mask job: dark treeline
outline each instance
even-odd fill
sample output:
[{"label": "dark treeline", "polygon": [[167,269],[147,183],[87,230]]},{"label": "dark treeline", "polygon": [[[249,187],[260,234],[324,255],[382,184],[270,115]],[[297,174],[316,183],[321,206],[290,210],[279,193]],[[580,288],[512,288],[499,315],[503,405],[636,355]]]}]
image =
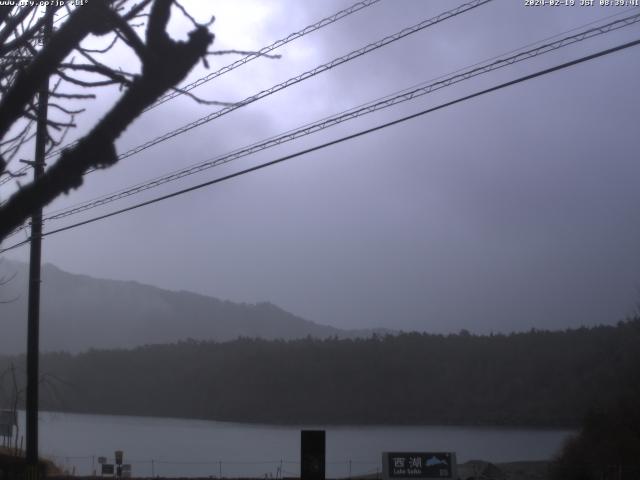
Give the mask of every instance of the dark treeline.
[{"label": "dark treeline", "polygon": [[[125,350],[92,350],[82,354],[50,353],[41,356],[41,371],[47,374],[47,384],[42,386],[42,409],[77,412],[186,417],[234,421],[275,423],[432,424],[577,426],[589,409],[605,406],[617,398],[636,394],[640,381],[640,317],[616,325],[554,332],[536,331],[506,335],[475,336],[464,332],[448,336],[412,333],[358,340],[320,340],[272,341],[244,339],[223,343],[190,341]],[[12,362],[23,365],[25,357],[0,357],[0,372]],[[6,382],[2,387],[5,400],[10,388]]]},{"label": "dark treeline", "polygon": [[552,462],[550,471],[552,480],[637,480],[640,476],[640,420],[639,397],[620,397],[605,407],[590,409],[583,421],[578,434],[568,440]]}]

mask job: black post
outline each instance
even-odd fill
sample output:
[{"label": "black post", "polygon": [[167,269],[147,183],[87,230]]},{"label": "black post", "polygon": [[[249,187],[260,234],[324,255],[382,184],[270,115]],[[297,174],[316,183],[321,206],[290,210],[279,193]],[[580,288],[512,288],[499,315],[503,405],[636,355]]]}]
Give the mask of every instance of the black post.
[{"label": "black post", "polygon": [[[31,480],[39,478],[38,465],[38,439],[39,357],[39,331],[41,248],[42,224],[42,209],[38,209],[32,216],[29,273],[28,312],[27,339],[27,380],[26,403],[26,448],[27,478]],[[49,93],[49,78],[41,86],[38,96],[37,126],[35,152],[34,166],[34,182],[44,173]],[[51,34],[53,26],[53,16],[51,11],[48,7],[45,13],[48,18],[44,25],[43,38],[44,45]]]},{"label": "black post", "polygon": [[326,435],[324,430],[301,430],[301,480],[325,480],[325,467]]}]

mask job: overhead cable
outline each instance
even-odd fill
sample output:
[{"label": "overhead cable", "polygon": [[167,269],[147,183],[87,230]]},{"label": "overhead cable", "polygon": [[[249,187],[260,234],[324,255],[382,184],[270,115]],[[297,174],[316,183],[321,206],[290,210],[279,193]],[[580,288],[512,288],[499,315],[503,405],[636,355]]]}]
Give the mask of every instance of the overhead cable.
[{"label": "overhead cable", "polygon": [[184,86],[181,86],[179,90],[174,91],[161,97],[152,105],[147,107],[146,111],[156,107],[168,101],[235,69],[255,59],[265,55],[280,47],[297,39],[331,24],[350,15],[370,6],[381,0],[364,0],[351,5],[351,6],[323,19],[296,32],[292,33],[281,39],[219,69]]},{"label": "overhead cable", "polygon": [[[137,146],[119,155],[118,160],[125,159],[151,147],[212,121],[222,116],[287,88],[380,48],[415,33],[488,3],[493,0],[474,0],[414,25],[403,29],[399,31],[335,59],[250,96],[239,102],[221,109],[181,127],[166,133]],[[92,173],[95,169],[86,172]]]},{"label": "overhead cable", "polygon": [[[471,66],[456,71],[449,75],[461,72],[499,58],[501,56],[506,55],[523,50],[524,49],[553,39],[566,34],[595,24],[626,13],[633,10],[637,10],[637,8],[633,8],[613,14],[565,31],[519,48],[512,50],[477,63]],[[603,25],[590,30],[596,30],[605,29],[612,24],[618,24],[618,22],[613,22],[610,24]],[[6,176],[0,180],[0,185],[2,185],[10,180],[12,177]],[[401,91],[403,93],[413,88],[424,85],[427,81],[420,84]],[[25,166],[16,173],[22,173],[26,171],[31,167]],[[624,22],[635,16],[630,16],[620,21]],[[67,148],[78,142],[74,142],[64,147]],[[446,77],[443,75],[433,80],[437,80]],[[395,95],[400,92],[383,97],[386,98]],[[623,27],[627,25],[619,25]],[[609,31],[615,28],[610,28]],[[566,40],[570,37],[568,37],[563,40]],[[602,33],[607,33],[603,31]]]},{"label": "overhead cable", "polygon": [[[46,232],[42,236],[49,236],[102,220],[171,198],[175,197],[219,183],[256,171],[338,144],[384,129],[469,100],[493,92],[582,63],[632,47],[640,44],[640,39],[639,39],[604,50],[527,75],[459,98],[383,124],[312,147],[297,152],[286,156],[199,184],[165,195],[102,215],[98,216],[70,225]],[[28,239],[1,250],[0,254],[19,247],[31,241]]]},{"label": "overhead cable", "polygon": [[[276,49],[313,32],[321,29],[355,13],[381,1],[382,0],[362,0],[350,6],[301,29],[288,35],[282,39],[278,40],[215,71],[161,97],[153,104],[145,109],[145,112],[158,106],[189,91],[237,68],[255,59],[263,56]],[[47,158],[57,155],[63,150],[79,143],[75,141],[63,147],[53,150],[47,154]],[[15,172],[18,176],[26,171],[31,167],[26,166]],[[12,178],[8,176],[0,180],[0,185],[4,184]],[[54,21],[57,22],[70,14],[67,13]]]},{"label": "overhead cable", "polygon": [[604,25],[589,29],[553,42],[541,45],[523,52],[482,65],[464,70],[434,82],[411,89],[355,108],[323,119],[231,152],[133,186],[108,195],[91,200],[75,206],[53,212],[45,216],[44,221],[61,219],[159,186],[235,160],[325,129],[338,124],[411,100],[480,75],[536,57],[575,43],[640,22],[640,13]]}]

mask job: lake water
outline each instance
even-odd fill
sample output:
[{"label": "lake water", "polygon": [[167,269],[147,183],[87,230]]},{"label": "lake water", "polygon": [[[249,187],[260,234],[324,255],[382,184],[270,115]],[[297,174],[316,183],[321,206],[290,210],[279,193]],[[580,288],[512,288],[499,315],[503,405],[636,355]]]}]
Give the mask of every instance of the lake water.
[{"label": "lake water", "polygon": [[[334,478],[375,472],[381,468],[381,451],[456,451],[459,463],[475,458],[495,462],[549,459],[572,432],[567,430],[421,426],[276,426],[165,418],[70,414],[42,412],[40,416],[40,453],[76,474],[89,474],[98,467],[97,458],[104,455],[112,463],[115,450],[124,450],[124,463],[131,464],[133,476],[204,476],[223,477],[277,475],[279,467],[285,476],[299,476],[300,428],[322,428],[326,429],[327,455],[327,476]],[[20,431],[24,433],[24,412],[20,412]]]}]

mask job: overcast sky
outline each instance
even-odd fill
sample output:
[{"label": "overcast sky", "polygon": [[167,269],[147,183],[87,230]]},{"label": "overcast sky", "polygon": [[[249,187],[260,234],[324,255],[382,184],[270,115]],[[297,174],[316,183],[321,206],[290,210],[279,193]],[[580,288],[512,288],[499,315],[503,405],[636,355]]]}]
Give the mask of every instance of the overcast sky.
[{"label": "overcast sky", "polygon": [[[268,301],[310,320],[343,328],[379,327],[454,333],[463,328],[476,332],[552,329],[616,322],[633,312],[640,297],[640,147],[640,46],[560,71],[221,184],[44,239],[43,259],[69,271],[100,277],[137,281],[176,290],[188,290],[238,302]],[[588,23],[626,11],[625,7],[526,7],[523,0],[496,0],[349,62],[120,162],[116,167],[89,175],[81,189],[49,206],[50,211],[103,195],[249,144]],[[204,98],[233,102],[458,5],[457,1],[383,0],[378,4],[280,48],[281,60],[258,59],[193,91]],[[111,204],[44,226],[49,230],[201,182],[431,107],[492,85],[640,37],[640,23],[433,93],[421,98]],[[215,48],[256,50],[352,4],[349,0],[207,1],[182,2],[202,20],[215,13]],[[116,145],[120,152],[219,109],[181,97],[141,116]],[[81,120],[80,134],[113,102],[119,92],[106,89]],[[231,55],[211,58],[212,71],[238,58]],[[175,19],[173,32],[181,36],[191,26]],[[9,253],[9,258],[27,260],[27,247]],[[201,64],[190,76],[191,81],[207,73]]]}]

